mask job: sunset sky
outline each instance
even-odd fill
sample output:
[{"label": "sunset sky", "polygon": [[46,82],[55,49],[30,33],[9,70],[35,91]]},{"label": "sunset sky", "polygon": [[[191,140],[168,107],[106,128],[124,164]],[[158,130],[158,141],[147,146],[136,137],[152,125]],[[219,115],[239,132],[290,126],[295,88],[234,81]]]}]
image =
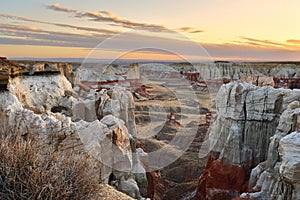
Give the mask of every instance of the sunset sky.
[{"label": "sunset sky", "polygon": [[[294,0],[285,1],[279,0],[209,0],[191,0],[187,1],[181,0],[98,0],[58,0],[54,1],[48,0],[43,1],[35,0],[0,0],[0,56],[5,56],[10,58],[21,57],[54,58],[84,58],[88,56],[98,58],[111,58],[121,55],[125,58],[136,59],[152,59],[159,60],[178,59],[178,56],[170,55],[163,50],[194,60],[205,59],[203,53],[196,50],[198,46],[203,49],[212,60],[279,61],[300,61],[300,0]],[[97,45],[97,54],[91,53]],[[107,42],[108,38],[115,41]],[[132,51],[140,48],[139,52]]]}]

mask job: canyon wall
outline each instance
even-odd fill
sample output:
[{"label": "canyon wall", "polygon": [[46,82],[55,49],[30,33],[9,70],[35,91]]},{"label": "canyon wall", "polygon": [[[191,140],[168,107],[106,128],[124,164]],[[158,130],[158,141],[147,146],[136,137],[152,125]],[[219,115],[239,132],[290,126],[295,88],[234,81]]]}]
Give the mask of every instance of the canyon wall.
[{"label": "canyon wall", "polygon": [[300,148],[300,143],[299,122],[300,106],[299,101],[295,101],[290,103],[287,109],[283,113],[281,117],[274,136],[271,137],[270,140],[267,158],[264,162],[259,163],[251,172],[249,182],[248,191],[241,195],[242,198],[253,199],[300,199],[300,194],[299,190],[300,182],[300,158],[299,154]]},{"label": "canyon wall", "polygon": [[247,74],[248,75],[264,75],[273,77],[288,78],[300,78],[300,74],[299,63],[242,63],[215,63],[213,64],[195,64],[196,69],[200,72],[202,78],[206,80],[222,78],[226,78],[230,79],[237,80],[241,79],[243,75]]},{"label": "canyon wall", "polygon": [[[293,107],[293,102],[300,100],[300,90],[276,89],[269,86],[265,87],[259,87],[243,82],[234,82],[222,86],[219,91],[216,98],[217,118],[210,128],[209,139],[203,145],[200,151],[200,156],[204,156],[208,153],[209,156],[205,172],[200,177],[196,195],[196,199],[232,199],[239,196],[242,192],[248,191],[248,187],[255,182],[251,178],[249,184],[249,177],[252,169],[259,164],[263,166],[262,162],[268,159],[269,156],[274,156],[273,160],[278,158],[278,137],[274,136],[283,127],[290,127],[281,123],[294,123],[288,120],[283,118],[290,108]],[[276,137],[276,144],[270,142],[270,138]]]}]

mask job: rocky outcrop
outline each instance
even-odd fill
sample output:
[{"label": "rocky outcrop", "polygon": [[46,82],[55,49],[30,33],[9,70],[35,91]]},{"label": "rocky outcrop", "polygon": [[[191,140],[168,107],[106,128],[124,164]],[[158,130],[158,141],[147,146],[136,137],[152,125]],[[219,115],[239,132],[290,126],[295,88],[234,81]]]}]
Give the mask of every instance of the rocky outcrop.
[{"label": "rocky outcrop", "polygon": [[[116,102],[112,105],[107,99],[103,101],[105,105],[98,109],[95,108],[102,103],[97,101],[106,94],[90,91],[81,96],[73,89],[71,84],[63,74],[51,73],[44,74],[34,73],[32,74],[24,74],[21,76],[11,77],[7,86],[8,91],[2,91],[0,94],[0,115],[1,119],[0,124],[0,133],[2,136],[13,135],[19,135],[24,138],[31,137],[36,139],[41,150],[45,152],[52,148],[57,151],[67,152],[72,151],[80,154],[84,153],[88,153],[90,162],[90,166],[99,180],[106,183],[110,182],[121,191],[137,199],[142,199],[141,194],[146,197],[147,193],[147,183],[146,172],[142,164],[141,158],[148,155],[135,147],[135,141],[130,133],[135,134],[135,128],[133,108],[133,99],[131,93],[119,87],[115,87],[110,94],[109,100]],[[84,114],[86,121],[76,118],[76,112],[74,110],[81,100],[85,101],[84,106],[91,108],[88,119]],[[97,112],[102,113],[101,118],[97,119]],[[43,70],[41,66],[33,70]],[[73,122],[70,117],[75,118]],[[108,110],[112,112],[105,112]]]},{"label": "rocky outcrop", "polygon": [[97,115],[100,120],[102,116],[104,116],[108,114],[112,114],[117,117],[123,120],[130,133],[134,136],[136,136],[136,128],[134,110],[135,106],[134,105],[134,99],[132,93],[123,87],[118,86],[114,86],[111,90],[112,91],[105,91],[104,89],[100,96],[99,101],[99,105],[97,109]]},{"label": "rocky outcrop", "polygon": [[247,191],[246,171],[243,167],[235,165],[229,164],[224,164],[220,159],[216,159],[218,154],[211,153],[208,160],[205,171],[201,176],[198,185],[197,192],[195,196],[195,199],[225,199],[232,199],[233,196],[238,196],[240,191]]},{"label": "rocky outcrop", "polygon": [[78,101],[75,102],[72,108],[72,117],[73,121],[82,120],[89,121],[89,122],[93,121],[97,119],[101,119],[105,116],[110,114],[114,116],[123,120],[130,133],[134,136],[136,135],[136,127],[134,109],[135,108],[133,96],[131,92],[120,86],[115,86],[108,90],[103,88],[100,92],[95,92],[93,89],[85,93],[87,94],[82,94],[78,97]]},{"label": "rocky outcrop", "polygon": [[243,75],[240,80],[241,82],[245,82],[258,86],[262,87],[263,86],[270,86],[274,87],[275,85],[273,78],[274,77],[270,77],[263,75]]},{"label": "rocky outcrop", "polygon": [[[218,114],[217,118],[210,129],[209,138],[203,145],[200,151],[200,156],[205,156],[210,152],[209,160],[205,171],[200,178],[196,195],[196,199],[231,199],[239,196],[240,193],[247,191],[248,183],[248,178],[252,169],[260,163],[262,163],[253,171],[253,179],[250,179],[249,186],[257,185],[252,182],[276,182],[269,176],[272,171],[264,170],[268,164],[262,164],[269,156],[273,155],[272,160],[276,159],[276,154],[278,143],[278,138],[276,135],[291,131],[292,128],[291,121],[285,113],[291,112],[291,108],[294,108],[294,103],[289,104],[295,100],[299,100],[300,94],[298,90],[275,89],[271,87],[259,87],[242,82],[243,83],[234,82],[222,86],[219,91],[216,98],[216,105]],[[276,142],[271,141],[269,149],[269,139],[275,134],[274,139]],[[264,188],[273,191],[260,185],[252,189]],[[269,150],[274,147],[276,150]],[[281,115],[286,117],[280,117]]]},{"label": "rocky outcrop", "polygon": [[82,63],[80,67],[80,68],[76,74],[75,80],[75,84],[79,84],[83,81],[96,81],[98,82],[110,80],[124,80],[124,79],[121,74],[125,73],[126,72],[124,67],[116,65],[110,65],[104,64],[100,65],[98,64]]},{"label": "rocky outcrop", "polygon": [[9,82],[11,77],[17,76],[19,74],[24,70],[24,67],[19,66],[12,62],[8,60],[4,57],[0,57],[0,90],[7,90],[7,85]]},{"label": "rocky outcrop", "polygon": [[70,111],[76,99],[67,93],[72,93],[72,87],[70,83],[65,76],[58,74],[54,74],[52,75],[30,76],[20,76],[12,79],[8,87],[9,91],[17,97],[23,107],[33,111],[39,114],[49,112],[53,109],[60,107],[65,113],[63,114],[71,115]]},{"label": "rocky outcrop", "polygon": [[213,64],[199,64],[195,66],[200,73],[202,78],[206,80],[222,78],[226,78],[235,80],[239,80],[245,75],[263,75],[271,77],[290,78],[300,78],[299,76],[300,72],[299,67],[299,63],[215,63]]},{"label": "rocky outcrop", "polygon": [[111,115],[107,115],[100,120],[100,124],[98,120],[91,123],[85,128],[80,130],[79,135],[87,151],[103,164],[101,171],[101,176],[102,182],[111,184],[121,191],[136,199],[141,199],[141,192],[146,197],[145,191],[147,187],[147,182],[145,169],[140,164],[139,154],[132,151],[132,143],[133,139],[125,126],[123,121]]},{"label": "rocky outcrop", "polygon": [[299,199],[299,179],[300,161],[297,153],[300,149],[299,133],[297,132],[291,133],[296,130],[299,125],[297,122],[299,118],[300,110],[300,105],[298,101],[290,103],[287,109],[283,113],[280,119],[275,135],[270,138],[270,143],[266,162],[261,163],[252,170],[250,177],[249,192],[242,194],[240,197],[254,199],[258,198],[265,199]]},{"label": "rocky outcrop", "polygon": [[[282,162],[280,166],[279,175],[280,179],[277,179],[277,184],[272,192],[272,198],[276,199],[274,198],[280,199],[280,198],[291,196],[291,199],[300,199],[300,133],[298,132],[294,132],[290,134],[281,139],[279,148],[279,152],[281,156]],[[285,193],[281,193],[279,189],[286,189],[284,190],[290,189],[287,187],[283,188],[279,188],[281,184],[290,185],[292,186],[292,189]]]},{"label": "rocky outcrop", "polygon": [[[47,152],[49,148],[53,148],[57,150],[66,152],[70,151],[79,153],[88,152],[91,157],[90,167],[95,169],[95,173],[102,182],[108,182],[109,176],[113,173],[116,177],[118,188],[122,191],[137,199],[141,199],[138,187],[136,181],[132,178],[124,178],[128,174],[132,174],[133,164],[130,140],[132,137],[128,132],[123,121],[111,115],[107,115],[100,121],[96,120],[90,123],[84,121],[72,122],[70,118],[58,113],[36,114],[32,111],[24,108],[15,96],[8,92],[2,92],[0,95],[1,108],[0,106],[1,121],[0,126],[1,127],[0,134],[4,136],[9,134],[14,135],[18,134],[25,138],[29,136],[37,140],[41,151]],[[137,186],[133,188],[132,184]]]}]

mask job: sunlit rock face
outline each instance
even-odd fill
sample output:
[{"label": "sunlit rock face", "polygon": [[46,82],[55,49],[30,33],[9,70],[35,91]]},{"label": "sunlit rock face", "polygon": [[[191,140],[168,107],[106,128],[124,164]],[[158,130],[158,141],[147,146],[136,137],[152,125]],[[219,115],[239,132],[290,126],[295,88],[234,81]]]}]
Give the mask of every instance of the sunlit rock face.
[{"label": "sunlit rock face", "polygon": [[[292,108],[297,107],[293,101],[300,99],[300,94],[298,90],[275,89],[271,87],[259,87],[243,82],[234,82],[222,86],[217,94],[216,101],[217,113],[218,115],[209,132],[209,140],[203,144],[209,148],[200,150],[200,155],[210,152],[206,169],[200,178],[196,195],[196,199],[230,199],[238,197],[243,192],[248,191],[248,184],[254,187],[252,190],[259,190],[269,194],[273,192],[272,185],[278,180],[270,175],[278,167],[274,165],[274,160],[277,160],[278,149],[278,134],[285,135],[291,131],[295,120],[288,117],[293,116],[299,111],[291,111]],[[252,178],[248,183],[248,178],[251,171],[255,167]],[[270,165],[272,162],[272,166],[269,170],[265,170]],[[273,135],[277,140],[272,142]],[[261,163],[269,158],[269,162]],[[259,185],[255,186],[258,181]],[[269,184],[266,186],[262,183]]]},{"label": "sunlit rock face", "polygon": [[[87,151],[91,161],[90,166],[95,172],[94,176],[98,176],[99,181],[108,182],[109,175],[113,172],[116,177],[120,190],[130,195],[135,194],[132,197],[139,199],[141,198],[138,185],[134,178],[126,178],[134,173],[131,172],[134,165],[132,157],[131,145],[130,140],[132,137],[128,132],[123,121],[111,115],[107,115],[103,119],[90,122],[80,121],[76,122],[72,122],[70,117],[57,113],[49,113],[37,114],[30,110],[23,108],[17,97],[6,91],[0,94],[0,115],[1,119],[0,126],[0,132],[2,136],[10,134],[14,135],[18,134],[22,137],[30,136],[37,139],[40,150],[47,152],[50,147],[67,153],[70,151],[79,153],[83,153]],[[143,180],[142,177],[136,180]],[[147,184],[143,185],[147,188]],[[147,183],[146,177],[144,180]]]},{"label": "sunlit rock face", "polygon": [[132,93],[128,91],[123,87],[119,86],[115,86],[108,90],[104,89],[99,92],[95,92],[92,90],[85,96],[79,97],[78,101],[75,102],[72,108],[72,119],[75,121],[79,120],[83,120],[91,122],[97,119],[101,119],[105,116],[110,114],[121,119],[125,122],[125,125],[128,129],[130,134],[136,136],[136,127],[134,111],[135,106],[134,105],[134,101]]},{"label": "sunlit rock face", "polygon": [[107,115],[100,121],[97,120],[91,123],[85,128],[80,130],[79,134],[82,141],[85,145],[86,150],[93,156],[100,161],[106,165],[107,169],[103,169],[102,175],[102,179],[106,182],[108,182],[109,177],[113,170],[123,171],[129,173],[132,168],[132,153],[130,143],[130,137],[131,137],[128,133],[127,129],[124,125],[123,121],[111,115]]},{"label": "sunlit rock face", "polygon": [[273,78],[274,77],[271,77],[263,75],[248,75],[246,74],[242,76],[240,80],[241,82],[245,82],[258,86],[270,86],[274,87],[275,85]]},{"label": "sunlit rock face", "polygon": [[51,111],[55,107],[63,106],[67,113],[72,106],[76,99],[67,96],[67,91],[72,91],[72,87],[71,83],[67,80],[65,76],[58,74],[50,74],[52,75],[30,76],[23,76],[17,77],[12,79],[9,85],[9,91],[17,97],[23,107],[33,111],[40,114]]},{"label": "sunlit rock face", "polygon": [[[100,181],[107,182],[112,173],[115,177],[115,187],[121,191],[137,199],[142,199],[141,194],[147,197],[147,183],[146,172],[141,163],[140,159],[142,155],[148,155],[144,152],[136,151],[133,137],[130,132],[134,133],[135,127],[133,109],[134,107],[131,93],[121,88],[117,88],[112,91],[111,98],[119,105],[112,108],[112,104],[108,103],[102,107],[104,111],[100,109],[95,109],[99,99],[103,94],[98,94],[92,91],[80,99],[78,94],[72,87],[72,85],[65,76],[56,69],[54,73],[47,71],[47,73],[36,73],[43,72],[45,65],[34,67],[33,73],[14,77],[9,77],[4,89],[0,93],[0,132],[1,136],[14,135],[18,135],[24,138],[31,137],[37,139],[41,152],[49,152],[49,149],[56,151],[69,152],[81,154],[84,153],[90,161],[90,166]],[[84,115],[84,119],[89,119],[86,121],[78,118],[72,122],[72,118],[75,113],[73,107],[83,100],[88,102],[89,116]],[[105,113],[101,118],[97,119],[97,112]],[[109,110],[114,112],[105,112],[105,109]],[[130,127],[129,132],[126,126]],[[9,63],[7,68],[10,69]]]},{"label": "sunlit rock face", "polygon": [[[128,132],[123,121],[111,115],[107,115],[99,121],[97,120],[91,123],[85,128],[79,131],[80,138],[85,145],[85,149],[95,158],[103,164],[101,170],[101,181],[107,183],[114,185],[119,190],[137,199],[141,199],[141,193],[145,195],[145,191],[147,187],[147,182],[145,169],[139,164],[140,160],[136,156],[139,154],[133,154],[131,147],[133,138]],[[111,178],[113,175],[114,179]]]},{"label": "sunlit rock face", "polygon": [[26,136],[28,134],[39,137],[46,144],[55,144],[55,146],[59,145],[57,142],[62,140],[59,138],[67,138],[76,133],[81,126],[85,126],[86,122],[73,123],[70,118],[63,114],[51,112],[51,109],[56,106],[61,106],[65,108],[66,115],[71,108],[73,100],[67,101],[66,91],[67,91],[72,89],[71,85],[64,76],[58,75],[49,75],[47,76],[23,76],[14,78],[8,86],[9,91],[2,91],[0,95],[1,105],[0,104],[1,116],[1,134],[18,134]]},{"label": "sunlit rock face", "polygon": [[100,119],[104,116],[108,114],[111,114],[123,120],[130,133],[134,136],[136,135],[136,127],[134,111],[135,106],[134,105],[134,99],[132,93],[123,87],[118,86],[114,86],[111,90],[112,91],[104,91],[100,94],[99,99],[99,104],[97,108],[97,115],[98,119]]}]

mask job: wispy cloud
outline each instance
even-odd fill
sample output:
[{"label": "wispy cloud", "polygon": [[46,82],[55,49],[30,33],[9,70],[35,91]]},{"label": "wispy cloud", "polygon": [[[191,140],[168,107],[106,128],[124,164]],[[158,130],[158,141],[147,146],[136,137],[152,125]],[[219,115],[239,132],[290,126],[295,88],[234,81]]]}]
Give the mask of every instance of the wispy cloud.
[{"label": "wispy cloud", "polygon": [[182,27],[178,29],[177,30],[181,32],[196,33],[200,33],[204,32],[204,30],[198,29],[191,27]]},{"label": "wispy cloud", "polygon": [[[55,5],[50,5],[46,8],[56,11],[62,12],[69,13],[73,14],[74,17],[79,18],[86,18],[91,21],[108,23],[113,26],[116,26],[124,28],[145,30],[153,32],[168,32],[175,31],[163,25],[157,24],[153,24],[137,22],[130,20],[122,18],[109,11],[99,11],[95,12],[89,11],[81,11],[75,10],[71,8],[65,7],[59,4],[53,4]],[[180,30],[185,32],[194,33],[199,33],[204,31],[202,30],[197,30],[193,28],[189,27],[183,27],[175,30]]]},{"label": "wispy cloud", "polygon": [[[95,34],[91,35],[70,33],[54,31],[50,31],[31,26],[17,25],[0,23],[0,44],[21,45],[46,46],[70,47],[93,48],[101,42],[106,40],[108,36],[101,34]],[[108,45],[103,44],[99,50],[108,50],[120,52],[129,52],[133,49],[139,49],[144,47],[140,50],[150,54],[158,51],[155,45],[159,47],[163,46],[167,49],[174,50],[178,50],[179,55],[193,56],[196,58],[203,56],[199,50],[199,44],[189,41],[166,38],[153,37],[132,33],[126,33],[107,43]],[[239,60],[276,60],[277,58],[281,58],[281,60],[296,60],[300,55],[300,50],[290,50],[279,47],[275,47],[271,48],[263,45],[252,45],[245,43],[235,44],[237,43],[229,43],[225,44],[202,44],[202,47],[204,47],[212,58],[221,58],[230,60],[232,59],[239,58]]]},{"label": "wispy cloud", "polygon": [[[14,44],[23,45],[46,46],[57,46],[72,47],[93,48],[102,42],[108,39],[107,35],[100,34],[96,34],[90,35],[46,30],[39,28],[31,26],[17,25],[12,24],[0,23],[0,44]],[[174,50],[179,49],[179,53],[195,55],[199,53],[199,49],[194,47],[199,47],[197,43],[194,43],[190,41],[180,40],[173,38],[162,38],[158,36],[148,36],[139,34],[135,32],[127,32],[129,33],[124,33],[116,38],[117,39],[112,39],[108,42],[102,44],[101,49],[126,52],[130,51],[133,49],[146,49],[150,54],[149,48],[158,47],[155,49],[160,49],[160,47],[164,47],[167,49]]]},{"label": "wispy cloud", "polygon": [[189,33],[193,33],[193,34],[205,32],[202,30],[192,30],[194,31],[190,31]]},{"label": "wispy cloud", "polygon": [[48,7],[47,8],[57,11],[67,12],[76,13],[76,10],[69,8],[63,7],[58,3],[55,4],[46,6]]},{"label": "wispy cloud", "polygon": [[109,35],[97,34],[90,35],[84,34],[67,33],[63,32],[45,30],[30,26],[16,25],[0,23],[0,35],[1,41],[0,43],[5,44],[12,44],[41,45],[56,46],[79,47],[87,47],[92,48],[96,46],[100,42],[104,40],[109,37]]},{"label": "wispy cloud", "polygon": [[102,34],[113,34],[120,33],[120,31],[116,30],[108,29],[96,28],[90,27],[86,27],[73,25],[61,23],[56,23],[44,21],[32,19],[30,18],[19,16],[7,14],[0,14],[0,17],[11,19],[24,21],[37,23],[51,25],[62,27],[65,27],[80,30],[86,31],[99,33]]},{"label": "wispy cloud", "polygon": [[261,44],[266,45],[270,45],[282,47],[286,45],[287,44],[272,41],[268,40],[262,40],[248,37],[240,36],[240,38],[251,42],[254,44],[259,44],[257,45]]},{"label": "wispy cloud", "polygon": [[[173,32],[167,28],[161,25],[149,24],[143,23],[139,23],[117,17],[114,13],[108,11],[90,12],[80,12],[75,10],[71,8],[64,7],[59,4],[55,4],[53,5],[47,6],[47,8],[53,10],[67,13],[71,13],[75,15],[75,17],[79,18],[83,18],[85,17],[91,20],[96,21],[108,22],[111,25],[117,27],[123,27],[131,29],[142,29],[155,32]],[[121,30],[90,27],[81,26],[63,23],[59,23],[39,20],[26,17],[13,15],[9,14],[0,14],[0,17],[9,19],[23,21],[56,26],[60,27],[73,29],[90,32],[92,34],[97,35],[99,34],[108,37],[115,35],[122,32]],[[195,33],[199,33],[204,31],[202,30],[198,30],[191,27],[185,27],[177,29],[177,31]],[[89,38],[89,35],[85,35],[85,37]],[[77,44],[77,42],[74,43]],[[2,33],[3,35],[3,30]]]},{"label": "wispy cloud", "polygon": [[288,40],[284,42],[280,42],[268,40],[265,40],[253,38],[241,36],[242,41],[235,41],[235,43],[243,44],[260,47],[263,48],[278,49],[295,50],[299,50],[300,48],[300,40]]},{"label": "wispy cloud", "polygon": [[[96,12],[86,11],[80,11],[70,8],[61,6],[60,4],[55,4],[46,7],[55,11],[71,14],[76,19],[84,19],[97,22],[102,22],[106,23],[112,27],[111,29],[106,29],[73,25],[74,24],[59,23],[34,19],[26,17],[6,14],[0,14],[0,17],[15,20],[40,24],[44,24],[53,26],[64,27],[65,32],[59,31],[52,31],[53,29],[47,30],[33,26],[28,26],[17,24],[0,23],[0,44],[32,45],[37,46],[56,46],[71,47],[92,48],[109,37],[113,36],[119,33],[123,32],[124,28],[131,29],[138,29],[147,30],[153,32],[167,32],[168,37],[172,31],[176,31],[195,34],[204,32],[201,29],[192,27],[183,27],[172,30],[163,25],[156,24],[142,23],[122,18],[111,12],[107,11],[100,11]],[[201,44],[213,58],[237,58],[244,59],[273,60],[279,57],[286,60],[291,60],[300,56],[300,40],[290,39],[283,42],[253,38],[251,37],[242,36],[232,43],[220,44]],[[149,48],[144,53],[152,53],[153,44],[161,44],[169,49],[176,49],[180,48],[180,53],[197,57],[199,52],[195,47],[199,44],[191,45],[191,43],[176,37],[165,38],[161,38],[154,33],[150,36],[134,33],[128,33],[107,46],[103,46],[103,49],[108,50],[124,52],[141,47]],[[80,31],[68,31],[68,28],[78,30]]]},{"label": "wispy cloud", "polygon": [[53,4],[55,5],[50,5],[46,8],[56,11],[70,13],[74,14],[74,17],[81,18],[87,18],[91,21],[101,22],[114,23],[114,24],[124,28],[136,29],[140,29],[152,31],[156,32],[165,31],[169,31],[169,29],[162,25],[151,24],[143,23],[136,22],[121,18],[117,16],[113,13],[108,11],[100,11],[96,12],[86,11],[81,12],[77,10],[71,9],[73,8],[64,7],[59,4]]}]

